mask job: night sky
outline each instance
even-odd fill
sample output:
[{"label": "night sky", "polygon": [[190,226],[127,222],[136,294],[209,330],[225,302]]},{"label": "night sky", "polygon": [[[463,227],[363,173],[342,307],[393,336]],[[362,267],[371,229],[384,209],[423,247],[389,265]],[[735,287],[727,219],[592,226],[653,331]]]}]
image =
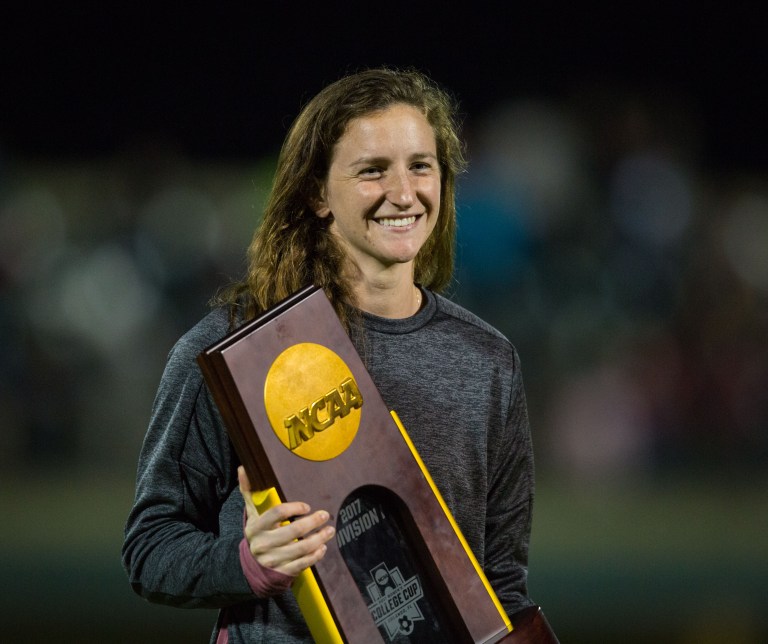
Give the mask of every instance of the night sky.
[{"label": "night sky", "polygon": [[536,10],[519,3],[493,3],[493,9],[481,8],[484,3],[465,3],[451,10],[446,3],[345,3],[338,5],[266,2],[240,3],[237,13],[207,2],[207,10],[189,8],[188,3],[162,4],[147,10],[102,4],[75,3],[67,7],[14,3],[0,20],[0,144],[11,154],[59,157],[109,155],[143,140],[166,142],[193,156],[230,158],[252,156],[276,148],[301,105],[325,84],[354,69],[381,64],[419,67],[454,92],[468,115],[478,115],[500,99],[529,96],[562,100],[586,87],[605,86],[652,95],[681,97],[696,119],[703,136],[702,162],[713,169],[759,171],[768,167],[768,151],[764,21],[757,10],[730,8],[695,12],[683,7],[627,8],[615,2],[610,9],[565,8],[561,3],[538,3]]}]

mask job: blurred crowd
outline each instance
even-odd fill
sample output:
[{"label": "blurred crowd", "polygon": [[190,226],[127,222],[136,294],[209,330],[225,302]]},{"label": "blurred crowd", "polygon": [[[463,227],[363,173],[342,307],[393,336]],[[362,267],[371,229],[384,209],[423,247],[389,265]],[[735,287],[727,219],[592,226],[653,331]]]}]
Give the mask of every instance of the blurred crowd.
[{"label": "blurred crowd", "polygon": [[[695,107],[676,97],[624,93],[603,88],[557,102],[529,99],[495,106],[489,113],[468,115],[465,128],[470,166],[458,186],[459,231],[456,280],[450,295],[502,330],[518,348],[522,360],[537,456],[549,474],[587,478],[642,476],[662,470],[751,471],[768,462],[768,186],[767,178],[728,171],[711,165]],[[132,472],[165,356],[177,337],[204,315],[212,294],[244,271],[244,254],[270,184],[275,152],[249,162],[191,158],[151,140],[106,158],[29,159],[0,152],[0,461],[2,468],[61,465]]]}]

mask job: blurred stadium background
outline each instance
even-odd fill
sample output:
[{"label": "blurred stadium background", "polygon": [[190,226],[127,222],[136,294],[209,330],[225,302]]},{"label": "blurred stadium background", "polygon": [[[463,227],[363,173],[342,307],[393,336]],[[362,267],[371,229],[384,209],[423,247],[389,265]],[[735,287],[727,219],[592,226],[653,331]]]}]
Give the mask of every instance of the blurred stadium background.
[{"label": "blurred stadium background", "polygon": [[416,65],[454,91],[462,104],[471,166],[459,185],[458,271],[451,295],[505,332],[521,353],[534,434],[538,479],[529,585],[563,642],[759,643],[768,640],[768,170],[762,31],[747,7],[692,14],[673,8],[589,12],[552,5],[540,9],[438,10],[428,6],[304,7],[295,4],[213,16],[181,6],[142,12],[78,7],[4,10],[0,88],[0,568],[4,642],[206,642],[216,614],[150,606],[132,594],[119,561],[123,524],[132,500],[135,463],[165,356],[175,339],[205,313],[209,296],[243,270],[243,255],[268,190],[279,142],[304,100],[346,71],[373,64]]}]

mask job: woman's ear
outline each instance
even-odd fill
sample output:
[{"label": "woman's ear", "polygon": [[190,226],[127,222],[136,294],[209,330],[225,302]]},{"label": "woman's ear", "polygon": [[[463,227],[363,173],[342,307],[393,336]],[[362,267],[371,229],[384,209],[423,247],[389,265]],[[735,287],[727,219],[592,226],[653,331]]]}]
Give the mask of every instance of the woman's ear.
[{"label": "woman's ear", "polygon": [[310,199],[310,207],[318,217],[325,218],[332,214],[326,199],[324,186],[321,186],[318,191],[318,194],[314,197]]}]

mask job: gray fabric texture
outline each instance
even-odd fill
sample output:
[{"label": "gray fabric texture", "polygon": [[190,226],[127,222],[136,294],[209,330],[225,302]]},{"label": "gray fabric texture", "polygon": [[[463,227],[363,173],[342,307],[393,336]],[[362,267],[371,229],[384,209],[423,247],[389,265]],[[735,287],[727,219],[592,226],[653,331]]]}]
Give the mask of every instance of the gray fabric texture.
[{"label": "gray fabric texture", "polygon": [[[532,604],[527,595],[527,567],[533,495],[533,455],[520,364],[515,348],[499,332],[453,302],[424,289],[425,304],[415,316],[399,320],[363,315],[363,332],[354,341],[387,406],[397,412],[504,607],[510,615]],[[237,457],[230,443],[222,421],[196,363],[196,355],[228,332],[227,311],[214,310],[179,340],[170,353],[157,395],[139,460],[135,502],[127,522],[122,554],[124,565],[134,590],[150,601],[182,607],[224,608],[230,644],[312,642],[291,592],[272,598],[255,598],[239,564],[238,544],[242,536],[243,503],[237,487]]]}]

